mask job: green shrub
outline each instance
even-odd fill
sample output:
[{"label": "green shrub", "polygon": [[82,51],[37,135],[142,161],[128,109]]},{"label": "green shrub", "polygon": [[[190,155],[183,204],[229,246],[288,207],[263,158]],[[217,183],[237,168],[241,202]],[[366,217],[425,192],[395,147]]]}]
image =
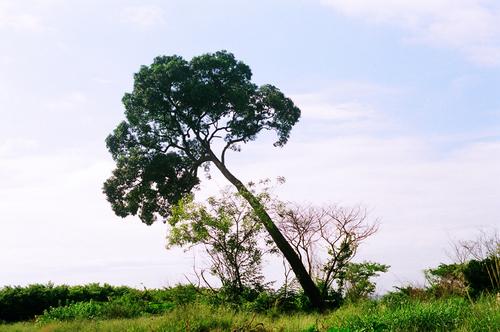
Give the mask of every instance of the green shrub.
[{"label": "green shrub", "polygon": [[[169,289],[153,290],[139,290],[123,286],[117,287],[106,284],[102,285],[96,283],[80,286],[69,286],[65,285],[55,286],[50,283],[46,285],[38,284],[30,285],[25,287],[15,286],[7,286],[0,289],[0,321],[10,322],[30,320],[43,313],[50,308],[63,307],[77,303],[93,301],[100,302],[109,302],[118,299],[122,302],[124,298],[134,299],[131,303],[141,301],[160,303],[166,302],[184,304],[196,301],[197,291],[194,286],[177,286]],[[124,304],[117,301],[109,311],[121,311]],[[132,311],[130,302],[123,313]],[[150,309],[154,311],[158,309]]]},{"label": "green shrub", "polygon": [[416,301],[426,301],[434,298],[432,294],[425,289],[411,286],[407,286],[405,287],[396,287],[397,290],[386,294],[380,299],[380,303],[385,306],[391,309],[395,309],[403,307],[408,305]]},{"label": "green shrub", "polygon": [[155,290],[156,298],[157,301],[162,300],[167,300],[174,303],[179,305],[183,305],[195,302],[200,295],[200,290],[195,287],[196,286],[190,285],[181,285],[179,284],[174,287],[162,290]]},{"label": "green shrub", "polygon": [[145,313],[145,308],[147,307],[146,302],[135,296],[126,295],[108,302],[103,303],[102,308],[102,314],[100,318],[112,319],[119,318],[128,318],[137,317]]},{"label": "green shrub", "polygon": [[479,261],[477,260],[472,260],[467,263],[464,269],[463,273],[469,287],[470,294],[474,297],[476,297],[486,292],[496,293],[500,291],[500,256],[492,256]]},{"label": "green shrub", "polygon": [[497,293],[500,289],[500,259],[498,255],[492,255],[484,259],[478,260],[473,259],[464,263],[446,264],[440,264],[436,269],[430,269],[425,271],[426,279],[430,282],[429,293],[436,297],[464,296],[467,294],[474,298],[478,297],[484,293]]},{"label": "green shrub", "polygon": [[167,312],[176,306],[170,302],[163,302],[159,303],[144,301],[139,294],[132,294],[130,293],[106,302],[99,302],[93,301],[73,303],[65,306],[55,307],[45,310],[43,314],[37,318],[38,322],[62,321],[88,319],[113,319],[130,318],[153,314],[161,314]]},{"label": "green shrub", "polygon": [[45,309],[66,304],[68,300],[68,286],[55,286],[50,283],[46,285],[36,284],[25,287],[18,286],[14,287],[8,286],[0,289],[0,320],[8,322],[32,319],[36,315],[41,314]]},{"label": "green shrub", "polygon": [[91,319],[98,318],[102,317],[103,309],[103,304],[98,302],[90,301],[88,302],[81,302],[70,304],[70,305],[52,308],[45,310],[43,314],[37,318],[38,322],[44,323],[52,321],[62,321],[78,319]]},{"label": "green shrub", "polygon": [[175,307],[175,304],[170,302],[154,303],[156,302],[148,302],[144,310],[148,313],[151,314],[161,314],[165,312],[169,311]]}]

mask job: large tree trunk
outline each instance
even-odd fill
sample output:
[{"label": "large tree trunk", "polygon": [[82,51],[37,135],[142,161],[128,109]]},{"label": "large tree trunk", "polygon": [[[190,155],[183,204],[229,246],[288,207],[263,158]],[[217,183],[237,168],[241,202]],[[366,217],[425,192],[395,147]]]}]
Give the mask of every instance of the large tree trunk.
[{"label": "large tree trunk", "polygon": [[324,309],[324,302],[319,290],[313,281],[296,252],[294,250],[274,223],[262,204],[246,187],[245,185],[230,172],[220,160],[212,154],[212,161],[221,172],[237,189],[240,194],[246,199],[257,215],[279,249],[287,260],[305,293],[311,302],[312,306],[318,309]]}]

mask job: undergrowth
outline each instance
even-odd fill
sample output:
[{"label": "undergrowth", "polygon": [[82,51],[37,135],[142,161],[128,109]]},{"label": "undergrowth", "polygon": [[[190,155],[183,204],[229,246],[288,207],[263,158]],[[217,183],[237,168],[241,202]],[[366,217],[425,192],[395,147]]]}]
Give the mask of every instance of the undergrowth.
[{"label": "undergrowth", "polygon": [[[107,319],[109,314],[103,314],[105,306],[94,302],[92,304],[67,306],[66,313],[80,312],[66,319],[60,311],[56,316],[56,309],[51,310],[39,317],[37,322],[0,325],[0,332],[25,331],[184,331],[290,331],[326,332],[377,331],[496,331],[500,323],[500,307],[494,295],[480,297],[475,303],[461,298],[425,301],[419,300],[409,300],[403,303],[389,303],[382,301],[370,301],[344,306],[337,310],[321,314],[313,313],[304,313],[272,314],[258,313],[201,303],[192,303],[169,308],[159,315],[146,315],[130,319]],[[95,315],[93,319],[80,319],[86,315]]]}]

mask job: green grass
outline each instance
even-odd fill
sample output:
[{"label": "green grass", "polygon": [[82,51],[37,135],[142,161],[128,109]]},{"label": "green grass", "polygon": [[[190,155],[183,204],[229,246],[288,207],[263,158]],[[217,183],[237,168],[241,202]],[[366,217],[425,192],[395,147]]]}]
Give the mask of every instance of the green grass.
[{"label": "green grass", "polygon": [[413,301],[399,307],[389,307],[382,304],[348,307],[338,311],[327,320],[325,325],[329,327],[330,331],[428,331],[497,331],[500,324],[500,308],[493,297],[486,297],[473,304],[464,299],[458,298],[425,302]]},{"label": "green grass", "polygon": [[282,314],[273,313],[261,314],[231,310],[223,307],[214,308],[204,304],[193,304],[177,307],[161,315],[127,319],[78,320],[22,323],[0,325],[0,332],[28,331],[175,331],[309,331],[347,332],[355,331],[497,331],[500,324],[500,307],[493,295],[481,299],[474,303],[458,298],[425,302],[419,301],[412,301],[400,305],[369,302],[362,304],[350,305],[329,313],[319,314],[310,313]]},{"label": "green grass", "polygon": [[37,323],[18,323],[7,325],[0,325],[0,331],[95,331],[235,331],[270,331],[274,330],[281,331],[301,331],[315,325],[318,315],[309,314],[302,314],[275,316],[258,315],[244,312],[237,312],[222,308],[212,308],[206,305],[190,305],[183,307],[179,307],[161,316],[142,317],[133,319],[101,320],[79,320],[63,322]]}]

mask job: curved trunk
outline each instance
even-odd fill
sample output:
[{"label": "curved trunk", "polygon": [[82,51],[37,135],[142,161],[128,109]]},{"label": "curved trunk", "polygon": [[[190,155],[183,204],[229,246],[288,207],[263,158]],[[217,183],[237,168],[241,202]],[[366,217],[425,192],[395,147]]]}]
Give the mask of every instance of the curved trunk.
[{"label": "curved trunk", "polygon": [[225,177],[229,181],[236,187],[238,191],[248,202],[253,209],[279,249],[287,260],[305,293],[311,302],[312,306],[320,310],[324,308],[324,302],[319,290],[313,281],[297,254],[274,223],[262,204],[246,187],[246,186],[229,171],[221,161],[212,154],[212,161]]}]

